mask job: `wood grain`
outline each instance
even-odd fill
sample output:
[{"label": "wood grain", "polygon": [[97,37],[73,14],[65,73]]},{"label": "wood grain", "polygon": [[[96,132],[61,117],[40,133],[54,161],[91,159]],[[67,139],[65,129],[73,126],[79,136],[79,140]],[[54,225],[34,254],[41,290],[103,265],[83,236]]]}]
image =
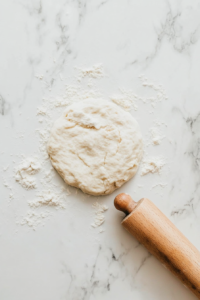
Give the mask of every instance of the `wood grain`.
[{"label": "wood grain", "polygon": [[156,206],[149,200],[143,197],[134,207],[133,211],[122,221],[122,225],[141,243],[146,247],[151,254],[152,254],[176,276],[180,279],[185,286],[187,286],[200,300],[200,253],[194,246]]}]

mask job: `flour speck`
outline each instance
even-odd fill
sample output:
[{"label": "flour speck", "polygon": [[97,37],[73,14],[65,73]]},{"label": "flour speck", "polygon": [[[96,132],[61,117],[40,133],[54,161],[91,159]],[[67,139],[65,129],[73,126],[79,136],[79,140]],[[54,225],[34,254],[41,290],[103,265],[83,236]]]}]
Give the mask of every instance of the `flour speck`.
[{"label": "flour speck", "polygon": [[92,205],[92,207],[95,211],[95,215],[94,222],[90,225],[95,228],[100,226],[104,223],[105,219],[105,215],[104,214],[108,209],[109,208],[105,205],[101,205],[100,203],[96,202]]},{"label": "flour speck", "polygon": [[27,189],[31,189],[36,188],[36,182],[35,177],[31,176],[39,172],[41,168],[41,165],[37,158],[28,158],[24,160],[15,168],[15,179],[23,188]]},{"label": "flour speck", "polygon": [[143,176],[149,173],[160,173],[161,170],[166,163],[165,159],[162,157],[151,157],[143,160],[142,165],[141,175]]}]

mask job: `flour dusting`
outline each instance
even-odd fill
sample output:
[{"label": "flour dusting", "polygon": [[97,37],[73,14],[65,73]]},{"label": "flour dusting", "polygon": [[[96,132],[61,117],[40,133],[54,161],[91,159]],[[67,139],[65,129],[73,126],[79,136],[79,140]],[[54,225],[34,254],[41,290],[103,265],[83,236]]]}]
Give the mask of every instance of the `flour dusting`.
[{"label": "flour dusting", "polygon": [[143,160],[142,165],[141,175],[143,176],[149,173],[160,173],[161,170],[166,163],[165,159],[162,157],[150,157],[152,158],[147,158]]},{"label": "flour dusting", "polygon": [[111,97],[111,100],[115,103],[122,107],[126,110],[129,111],[133,108],[136,112],[138,109],[138,105],[136,104],[137,98],[137,96],[132,91],[128,91],[124,89],[120,89],[121,95],[116,95]]},{"label": "flour dusting", "polygon": [[36,182],[35,177],[31,176],[39,172],[41,168],[41,165],[37,158],[27,158],[22,161],[15,170],[15,179],[23,188],[27,189],[31,189],[36,188]]},{"label": "flour dusting", "polygon": [[48,211],[39,212],[33,211],[28,211],[25,216],[24,215],[22,219],[23,220],[16,222],[21,225],[26,225],[30,227],[34,230],[40,225],[40,226],[44,226],[45,225],[45,221],[47,218],[48,220],[51,215],[52,214]]},{"label": "flour dusting", "polygon": [[105,205],[102,205],[97,202],[95,202],[92,206],[92,207],[95,211],[95,215],[94,222],[90,225],[95,228],[100,226],[104,223],[105,219],[105,215],[104,214],[108,209],[109,208]]},{"label": "flour dusting", "polygon": [[42,192],[37,194],[37,198],[35,200],[31,201],[28,202],[30,207],[35,208],[42,206],[52,206],[58,208],[63,208],[64,210],[65,206],[62,200],[62,199],[59,195],[54,193],[50,190],[45,190],[47,191],[42,191]]},{"label": "flour dusting", "polygon": [[44,116],[48,115],[48,113],[47,108],[43,107],[38,107],[37,110],[37,115],[41,115]]},{"label": "flour dusting", "polygon": [[[145,104],[150,104],[151,108],[154,110],[158,102],[163,102],[161,101],[166,100],[169,98],[166,96],[166,92],[162,85],[156,84],[150,81],[145,77],[141,75],[137,78],[139,78],[141,85],[147,89],[149,89],[154,94],[151,96],[144,96],[136,94],[137,93],[132,90],[127,90],[123,88],[119,89],[120,94],[118,95],[111,96],[110,99],[114,102],[122,107],[126,110],[131,111],[129,110],[133,109],[137,111],[139,107],[139,103],[141,102]],[[154,111],[150,112],[153,113]]]},{"label": "flour dusting", "polygon": [[154,145],[159,145],[161,143],[162,139],[166,138],[164,137],[166,136],[162,135],[161,131],[156,127],[152,127],[150,130],[152,143]]},{"label": "flour dusting", "polygon": [[77,68],[79,72],[79,76],[82,78],[86,77],[95,78],[95,79],[97,78],[101,78],[105,76],[103,66],[102,64],[96,64],[91,67],[89,68]]},{"label": "flour dusting", "polygon": [[167,183],[164,183],[160,182],[158,183],[153,185],[151,189],[158,187],[165,188],[167,185]]},{"label": "flour dusting", "polygon": [[98,99],[101,97],[101,93],[97,90],[90,88],[83,88],[80,83],[79,85],[78,83],[76,84],[68,85],[70,84],[65,85],[65,89],[63,95],[59,97],[58,97],[51,102],[52,107],[58,108],[59,107],[65,107],[76,102],[77,102],[91,98],[94,99]]}]

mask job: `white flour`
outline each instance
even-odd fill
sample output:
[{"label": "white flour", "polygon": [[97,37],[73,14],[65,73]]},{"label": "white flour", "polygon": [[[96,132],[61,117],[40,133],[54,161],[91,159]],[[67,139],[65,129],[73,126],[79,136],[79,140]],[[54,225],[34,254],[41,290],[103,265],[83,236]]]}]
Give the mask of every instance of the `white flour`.
[{"label": "white flour", "polygon": [[163,183],[162,182],[158,183],[154,185],[153,185],[151,189],[158,187],[165,188],[167,185],[167,183]]},{"label": "white flour", "polygon": [[46,190],[39,193],[38,192],[37,197],[35,200],[31,201],[28,202],[30,207],[35,208],[42,206],[52,206],[58,208],[65,208],[65,206],[60,196],[54,193],[50,190]]},{"label": "white flour", "polygon": [[162,157],[151,157],[143,160],[142,165],[141,175],[143,176],[149,173],[160,173],[161,170],[166,163],[165,159]]},{"label": "white flour", "polygon": [[157,145],[161,144],[161,142],[165,137],[165,136],[162,131],[166,129],[167,125],[165,122],[158,121],[154,121],[154,126],[150,128],[151,141],[153,145]]},{"label": "white flour", "polygon": [[8,166],[3,168],[3,171],[6,172],[8,170],[9,166],[8,164]]},{"label": "white flour", "polygon": [[154,127],[153,126],[150,130],[152,143],[154,145],[159,145],[161,142],[163,138],[164,140],[165,136],[163,135],[162,134],[158,128]]},{"label": "white flour", "polygon": [[125,110],[129,111],[133,108],[136,112],[138,109],[138,105],[136,103],[137,100],[137,96],[132,92],[134,91],[128,91],[124,89],[120,89],[121,95],[116,95],[111,97],[111,100],[115,103],[119,105],[125,109]]},{"label": "white flour", "polygon": [[20,221],[16,222],[21,225],[26,225],[30,227],[34,230],[40,225],[44,226],[45,225],[45,221],[47,218],[48,220],[51,215],[51,213],[47,210],[43,212],[39,212],[39,213],[35,211],[28,211],[24,217]]},{"label": "white flour", "polygon": [[77,83],[76,85],[67,85],[65,86],[65,90],[62,96],[61,97],[57,97],[54,101],[53,99],[52,106],[55,107],[64,107],[69,105],[75,102],[77,102],[91,98],[95,99],[99,99],[101,98],[101,94],[99,91],[91,89],[91,88],[87,89],[82,87],[81,85]]},{"label": "white flour", "polygon": [[154,96],[146,97],[147,98],[141,97],[138,99],[142,101],[145,103],[150,103],[153,108],[155,108],[155,107],[158,102],[163,102],[161,101],[166,100],[169,98],[166,96],[166,92],[162,85],[154,83],[150,81],[145,77],[142,75],[139,76],[139,77],[143,86],[153,90],[155,92]]},{"label": "white flour", "polygon": [[36,182],[35,177],[31,176],[33,175],[40,171],[41,167],[41,165],[37,158],[28,158],[24,160],[23,160],[15,170],[15,179],[23,188],[28,189],[36,188]]},{"label": "white flour", "polygon": [[9,195],[10,200],[14,199],[14,195],[15,194],[11,193]]},{"label": "white flour", "polygon": [[96,78],[101,78],[105,76],[103,68],[103,65],[101,64],[96,64],[91,67],[89,68],[77,68],[78,72],[79,70],[79,75],[81,78],[88,77],[98,79]]},{"label": "white flour", "polygon": [[105,215],[104,214],[108,209],[109,208],[105,205],[101,205],[100,203],[96,202],[92,205],[92,207],[95,211],[95,213],[94,222],[90,225],[95,228],[100,226],[104,223],[105,219]]},{"label": "white flour", "polygon": [[152,109],[155,109],[156,104],[163,101],[168,99],[167,95],[166,97],[166,92],[162,86],[149,81],[147,78],[142,75],[138,77],[140,81],[142,86],[149,89],[153,95],[144,97],[145,96],[137,95],[133,90],[119,89],[121,95],[117,95],[110,97],[111,100],[125,109],[129,111],[129,110],[133,109],[137,112],[139,105],[140,102],[151,105]]},{"label": "white flour", "polygon": [[44,116],[48,115],[48,112],[46,108],[44,107],[38,107],[37,110],[37,115],[41,115]]}]

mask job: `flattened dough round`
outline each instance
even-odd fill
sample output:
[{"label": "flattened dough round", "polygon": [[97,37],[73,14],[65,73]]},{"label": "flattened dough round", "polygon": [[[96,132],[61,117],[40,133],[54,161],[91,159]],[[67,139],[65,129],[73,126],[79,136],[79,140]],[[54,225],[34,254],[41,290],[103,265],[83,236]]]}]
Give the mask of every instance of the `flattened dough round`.
[{"label": "flattened dough round", "polygon": [[109,194],[126,182],[135,175],[143,152],[143,148],[142,137],[137,123],[130,113],[126,112],[115,104],[104,100],[93,100],[91,99],[76,103],[68,107],[60,118],[55,123],[52,129],[50,138],[48,143],[47,150],[53,166],[61,176],[67,184],[79,188],[85,193],[93,195],[104,195]]}]

